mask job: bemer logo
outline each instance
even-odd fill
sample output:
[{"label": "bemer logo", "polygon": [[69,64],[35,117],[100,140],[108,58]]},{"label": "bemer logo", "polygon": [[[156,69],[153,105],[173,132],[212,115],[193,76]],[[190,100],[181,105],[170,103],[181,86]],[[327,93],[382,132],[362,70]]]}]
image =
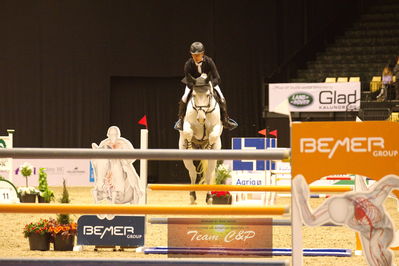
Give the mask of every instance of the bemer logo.
[{"label": "bemer logo", "polygon": [[111,226],[107,227],[103,226],[84,226],[83,229],[83,234],[86,235],[95,235],[100,236],[101,240],[108,231],[111,235],[124,236],[125,236],[129,234],[134,234],[134,227],[128,226]]},{"label": "bemer logo", "polygon": [[346,150],[346,152],[352,152],[359,153],[372,152],[374,148],[378,147],[379,148],[384,149],[384,139],[381,137],[351,137],[353,138],[346,137],[342,139],[330,138],[300,138],[300,153],[312,153],[316,152],[324,153],[328,153],[328,158],[331,159],[335,153],[340,147]]}]

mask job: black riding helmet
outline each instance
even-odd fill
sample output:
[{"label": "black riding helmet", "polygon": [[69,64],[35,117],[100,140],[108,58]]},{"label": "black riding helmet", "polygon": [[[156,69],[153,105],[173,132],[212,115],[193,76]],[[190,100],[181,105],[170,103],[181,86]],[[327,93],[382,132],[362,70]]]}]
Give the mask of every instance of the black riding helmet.
[{"label": "black riding helmet", "polygon": [[199,54],[204,52],[205,50],[204,45],[200,42],[195,42],[191,44],[190,49],[190,53],[193,54]]}]

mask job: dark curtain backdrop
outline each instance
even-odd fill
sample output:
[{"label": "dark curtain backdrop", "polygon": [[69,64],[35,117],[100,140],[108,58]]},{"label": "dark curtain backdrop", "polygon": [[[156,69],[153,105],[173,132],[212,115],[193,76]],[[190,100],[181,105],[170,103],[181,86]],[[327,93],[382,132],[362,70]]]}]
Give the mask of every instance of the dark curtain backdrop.
[{"label": "dark curtain backdrop", "polygon": [[[136,123],[144,114],[148,115],[151,148],[177,148],[178,133],[171,128],[176,118],[177,103],[184,90],[180,80],[183,74],[183,64],[189,56],[188,47],[194,41],[202,41],[206,46],[207,53],[215,60],[222,78],[222,89],[227,99],[230,116],[238,121],[240,127],[232,132],[223,132],[223,147],[229,150],[231,136],[257,136],[257,131],[265,127],[262,114],[265,101],[264,78],[289,59],[311,38],[315,38],[346,7],[347,1],[285,0],[232,0],[203,0],[199,5],[181,0],[158,1],[154,0],[131,1],[127,0],[0,0],[0,106],[1,110],[0,131],[4,135],[8,127],[16,130],[14,143],[15,147],[63,147],[88,148],[92,142],[98,142],[105,138],[107,128],[111,125],[120,126],[123,136],[129,139],[138,148],[140,126]],[[180,175],[180,170],[173,172],[177,162],[151,162],[149,172],[153,181],[168,182]]]}]

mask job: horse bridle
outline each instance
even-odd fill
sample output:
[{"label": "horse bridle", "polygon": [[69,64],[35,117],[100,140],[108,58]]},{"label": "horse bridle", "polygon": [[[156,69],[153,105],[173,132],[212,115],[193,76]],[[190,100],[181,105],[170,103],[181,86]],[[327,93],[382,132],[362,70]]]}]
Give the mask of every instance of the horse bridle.
[{"label": "horse bridle", "polygon": [[[211,92],[208,96],[208,105],[202,106],[197,106],[195,103],[194,99],[195,95],[193,95],[191,99],[192,103],[192,106],[194,110],[198,113],[199,111],[203,111],[206,114],[212,113],[216,108],[217,103],[215,99],[215,103],[212,109],[210,110],[209,111],[210,106],[212,97],[213,97],[213,93]],[[206,112],[205,109],[206,108],[208,109]]]}]

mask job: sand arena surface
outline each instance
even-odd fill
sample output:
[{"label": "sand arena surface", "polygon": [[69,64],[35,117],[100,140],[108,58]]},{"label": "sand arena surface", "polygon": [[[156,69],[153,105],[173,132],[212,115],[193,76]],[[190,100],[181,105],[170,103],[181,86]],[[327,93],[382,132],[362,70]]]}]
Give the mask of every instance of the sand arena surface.
[{"label": "sand arena surface", "polygon": [[[145,255],[140,253],[136,253],[131,249],[115,252],[110,249],[101,249],[96,252],[93,246],[85,246],[83,252],[39,251],[30,251],[28,240],[23,237],[22,231],[25,224],[36,221],[40,218],[56,217],[51,214],[0,214],[0,257],[14,257],[24,258],[35,257],[52,258],[56,257],[63,258],[71,257],[76,258],[133,258],[167,258],[167,255]],[[355,249],[355,233],[346,227],[304,227],[304,248],[342,248]],[[167,205],[187,205],[189,202],[189,192],[183,191],[172,192],[168,191],[148,191],[148,204]],[[304,257],[304,265],[354,265],[359,266],[367,264],[363,256],[357,256],[353,255],[352,257]],[[167,225],[155,225],[147,224],[146,247],[159,246],[167,246]],[[286,248],[291,247],[291,236],[290,227],[285,226],[277,227],[276,225],[273,229],[273,246],[276,248]],[[92,204],[93,200],[90,192],[91,188],[73,187],[68,188],[72,204]],[[393,220],[396,228],[399,228],[399,213],[394,199],[388,198],[385,202],[385,206]],[[197,192],[198,198],[198,204],[205,205],[205,192]],[[276,203],[285,205],[290,203],[290,198],[278,198]],[[311,199],[311,204],[314,209],[325,199]],[[61,197],[62,187],[53,187],[57,198]],[[270,259],[277,260],[290,259],[290,257],[282,257],[278,256]],[[395,252],[395,261],[399,266],[399,252]],[[162,215],[149,215],[149,217],[167,217]],[[80,215],[70,215],[76,221]],[[275,219],[289,218],[280,216]],[[224,261],[230,259],[223,257]],[[266,260],[263,258],[253,260]],[[188,217],[197,217],[195,216],[185,216]]]}]

